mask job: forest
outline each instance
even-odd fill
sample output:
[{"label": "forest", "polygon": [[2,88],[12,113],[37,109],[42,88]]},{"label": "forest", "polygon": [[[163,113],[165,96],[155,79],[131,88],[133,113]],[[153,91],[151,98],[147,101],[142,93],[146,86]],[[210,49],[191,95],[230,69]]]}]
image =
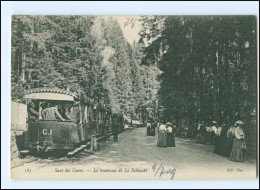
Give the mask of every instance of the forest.
[{"label": "forest", "polygon": [[23,95],[25,91],[30,88],[45,87],[55,87],[70,90],[76,92],[82,90],[90,97],[99,104],[111,106],[112,112],[117,113],[122,113],[127,116],[132,117],[140,116],[148,108],[156,106],[157,100],[157,94],[160,84],[157,79],[161,71],[155,65],[142,65],[141,62],[143,45],[136,43],[130,45],[124,37],[120,26],[116,20],[110,17],[94,16],[12,16],[12,72],[11,76],[12,88],[11,96],[13,101],[23,101]]},{"label": "forest", "polygon": [[256,30],[256,16],[152,16],[152,17],[142,17],[142,29],[140,33],[141,38],[139,42],[145,42],[148,44],[143,53],[142,64],[147,65],[154,65],[159,68],[162,72],[158,79],[162,81],[158,94],[159,104],[162,108],[163,116],[164,120],[176,122],[181,125],[191,126],[195,127],[194,123],[205,121],[210,125],[211,121],[215,120],[219,123],[228,123],[233,124],[238,119],[242,120],[252,127],[256,127],[257,93],[257,63]]},{"label": "forest", "polygon": [[131,44],[127,42],[117,21],[111,17],[81,16],[12,16],[12,93],[12,101],[23,101],[23,94],[26,89],[46,86],[67,89],[74,91],[81,90],[101,104],[109,104],[114,112],[121,112],[126,115],[137,118],[139,113],[148,112],[150,117],[158,121],[166,121],[175,122],[179,125],[191,126],[202,120],[208,122],[215,120],[219,122],[233,122],[238,119],[248,123],[256,119],[257,101],[257,74],[256,17],[252,16],[141,16],[142,29],[139,34],[140,40]]}]

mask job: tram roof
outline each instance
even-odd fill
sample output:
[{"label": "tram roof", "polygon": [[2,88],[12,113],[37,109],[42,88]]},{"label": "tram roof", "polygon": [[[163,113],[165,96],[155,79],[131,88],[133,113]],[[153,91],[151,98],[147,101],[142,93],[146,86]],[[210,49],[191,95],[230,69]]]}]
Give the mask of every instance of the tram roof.
[{"label": "tram roof", "polygon": [[55,88],[48,88],[44,87],[46,88],[38,88],[30,89],[25,92],[25,98],[28,99],[50,100],[71,101],[74,101],[75,99],[80,100],[81,100],[87,103],[92,104],[94,103],[93,99],[85,95],[86,94],[82,91],[78,91],[81,93],[77,93],[66,90]]},{"label": "tram roof", "polygon": [[57,100],[70,101],[74,101],[75,98],[78,99],[78,95],[77,94],[70,91],[65,90],[61,89],[51,88],[34,88],[36,89],[31,89],[26,91],[25,96],[26,99],[33,99],[50,100]]}]

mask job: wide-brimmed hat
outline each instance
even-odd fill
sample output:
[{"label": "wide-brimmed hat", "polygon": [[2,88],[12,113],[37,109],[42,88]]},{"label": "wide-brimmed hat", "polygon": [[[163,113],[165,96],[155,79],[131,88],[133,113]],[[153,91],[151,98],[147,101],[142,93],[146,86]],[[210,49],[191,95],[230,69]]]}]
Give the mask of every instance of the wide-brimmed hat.
[{"label": "wide-brimmed hat", "polygon": [[251,112],[250,111],[250,115],[255,116],[256,114],[256,109],[252,109],[254,110]]},{"label": "wide-brimmed hat", "polygon": [[235,122],[235,125],[244,125],[244,122],[240,120],[239,120]]},{"label": "wide-brimmed hat", "polygon": [[214,121],[211,122],[214,124],[218,123],[214,120]]},{"label": "wide-brimmed hat", "polygon": [[168,122],[165,124],[168,125],[172,126],[172,123]]}]

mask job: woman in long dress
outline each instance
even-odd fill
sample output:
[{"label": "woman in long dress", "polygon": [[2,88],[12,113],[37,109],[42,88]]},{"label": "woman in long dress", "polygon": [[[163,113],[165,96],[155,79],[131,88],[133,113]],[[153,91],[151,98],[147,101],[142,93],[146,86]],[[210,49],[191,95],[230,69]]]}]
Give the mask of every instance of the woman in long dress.
[{"label": "woman in long dress", "polygon": [[167,137],[166,126],[164,125],[160,125],[159,130],[158,137],[157,146],[160,147],[167,147]]},{"label": "woman in long dress", "polygon": [[226,127],[224,123],[223,125],[218,127],[217,130],[217,138],[215,147],[214,152],[215,153],[221,155],[223,155],[224,144],[227,142],[225,142],[226,140],[226,135],[227,131],[226,129],[225,131]]},{"label": "woman in long dress", "polygon": [[231,161],[244,162],[245,160],[245,151],[244,153],[245,145],[245,136],[242,127],[244,123],[241,121],[237,121],[235,125],[237,126],[235,130],[234,129],[234,134],[235,136],[233,144],[231,153],[230,158]]},{"label": "woman in long dress", "polygon": [[[227,133],[229,129],[229,125],[228,124],[224,124],[222,127],[221,133],[220,134],[219,141],[220,145],[219,143],[220,149],[220,155],[225,156],[226,156],[226,150],[227,152],[226,148],[228,143],[228,140]],[[231,149],[230,147],[229,156],[232,148],[232,143],[231,145]]]},{"label": "woman in long dress", "polygon": [[150,136],[151,127],[151,123],[148,122],[146,126],[147,132],[147,136]]},{"label": "woman in long dress", "polygon": [[213,124],[211,127],[210,136],[210,144],[212,145],[216,145],[217,137],[217,133],[218,129],[217,126],[217,122],[216,121],[212,121],[212,125]]},{"label": "woman in long dress", "polygon": [[235,127],[232,125],[231,125],[227,132],[227,139],[224,149],[224,156],[229,157],[230,157],[230,156],[232,149],[233,144],[235,136],[235,131],[236,127]]},{"label": "woman in long dress", "polygon": [[211,127],[210,126],[206,126],[205,129],[205,144],[210,144],[210,143],[211,139],[210,141],[211,131]]},{"label": "woman in long dress", "polygon": [[155,133],[156,123],[154,122],[151,123],[150,132],[150,136],[155,136]]},{"label": "woman in long dress", "polygon": [[167,147],[175,147],[175,140],[172,127],[170,126],[168,127],[167,128]]}]

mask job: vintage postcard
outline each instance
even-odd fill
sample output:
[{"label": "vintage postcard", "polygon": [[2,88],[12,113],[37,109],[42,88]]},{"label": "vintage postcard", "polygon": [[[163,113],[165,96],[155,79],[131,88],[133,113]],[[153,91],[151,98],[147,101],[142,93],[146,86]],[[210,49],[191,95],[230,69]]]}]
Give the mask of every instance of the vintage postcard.
[{"label": "vintage postcard", "polygon": [[11,152],[10,171],[12,179],[153,179],[157,180],[194,179],[255,179],[257,175],[258,156],[257,115],[258,96],[257,81],[258,77],[256,16],[247,15],[235,16],[166,16],[162,15],[148,16],[92,16],[74,15],[66,16],[12,15],[11,35],[11,119],[10,146]]}]

